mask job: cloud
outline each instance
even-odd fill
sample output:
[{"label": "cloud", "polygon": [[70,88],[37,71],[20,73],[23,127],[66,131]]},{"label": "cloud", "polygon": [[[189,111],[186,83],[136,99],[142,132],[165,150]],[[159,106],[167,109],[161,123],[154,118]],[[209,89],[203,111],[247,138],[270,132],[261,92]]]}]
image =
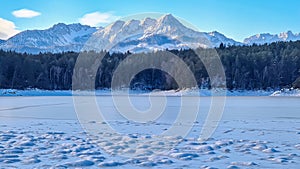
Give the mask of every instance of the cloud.
[{"label": "cloud", "polygon": [[120,17],[116,16],[112,15],[114,14],[107,12],[108,13],[94,12],[92,13],[85,14],[82,18],[79,18],[79,21],[81,24],[93,26],[101,26],[99,25],[110,23],[118,19]]},{"label": "cloud", "polygon": [[32,18],[40,15],[42,14],[36,11],[25,9],[21,9],[19,10],[13,11],[12,13],[15,17],[20,18]]},{"label": "cloud", "polygon": [[0,39],[5,39],[5,40],[11,37],[20,32],[21,31],[17,30],[15,24],[13,22],[6,20],[2,18],[0,18]]}]

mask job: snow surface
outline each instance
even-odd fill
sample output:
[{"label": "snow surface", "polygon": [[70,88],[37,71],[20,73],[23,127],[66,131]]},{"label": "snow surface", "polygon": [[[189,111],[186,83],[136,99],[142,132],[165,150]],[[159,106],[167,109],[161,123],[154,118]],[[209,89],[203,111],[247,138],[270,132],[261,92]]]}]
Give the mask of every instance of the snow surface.
[{"label": "snow surface", "polygon": [[298,89],[282,89],[282,90],[274,92],[271,96],[300,96],[300,90]]},{"label": "snow surface", "polygon": [[[70,90],[50,90],[30,89],[26,90],[6,89],[0,89],[0,96],[61,96],[84,95],[91,95],[102,96],[111,95],[112,93],[122,95],[127,95],[128,91],[126,90],[117,90],[119,91],[113,90],[113,91],[109,89],[105,90],[87,91],[76,91],[76,93],[74,93]],[[212,90],[204,89],[183,89],[181,90],[172,90],[162,91],[158,90],[150,92],[144,91],[139,91],[137,90],[133,91],[129,91],[129,96],[130,95],[147,95],[151,94],[153,96],[211,96],[212,94]],[[226,91],[222,89],[217,89],[219,90],[214,90],[214,95],[222,95],[225,91],[227,96],[271,96],[269,95],[275,96],[279,95],[278,92],[270,91],[259,90],[253,91],[244,90]]]},{"label": "snow surface", "polygon": [[[192,130],[186,138],[167,136],[156,141],[152,139],[172,125],[185,125],[183,124],[173,124],[179,110],[181,97],[167,96],[167,106],[162,116],[158,120],[145,123],[139,123],[130,121],[121,116],[115,108],[112,98],[108,96],[98,96],[96,99],[107,122],[118,134],[107,133],[99,128],[99,137],[90,136],[81,128],[74,110],[73,100],[71,96],[17,97],[0,97],[0,168],[96,168],[100,167],[115,168],[143,168],[147,167],[156,168],[279,168],[288,168],[295,169],[299,168],[300,158],[300,100],[296,97],[227,97],[226,104],[222,118],[216,131],[209,140],[202,140],[198,139],[204,119],[211,103],[211,97],[201,97],[199,115],[193,126]],[[138,108],[143,109],[149,107],[149,98],[143,95],[131,97],[133,104]],[[132,153],[139,155],[130,157],[119,156],[120,153],[128,154]],[[167,151],[160,151],[167,146],[175,146]],[[143,144],[136,144],[137,141],[144,141]],[[89,124],[98,124],[95,120]]]}]

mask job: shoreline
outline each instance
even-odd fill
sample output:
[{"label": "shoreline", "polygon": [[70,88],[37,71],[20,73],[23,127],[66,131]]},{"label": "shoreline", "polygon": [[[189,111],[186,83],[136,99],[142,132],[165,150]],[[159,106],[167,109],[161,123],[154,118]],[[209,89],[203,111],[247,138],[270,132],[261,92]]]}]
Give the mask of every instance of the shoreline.
[{"label": "shoreline", "polygon": [[0,89],[0,97],[11,96],[95,96],[107,96],[116,95],[123,96],[121,95],[127,96],[128,94],[134,96],[199,96],[203,97],[208,96],[225,96],[225,92],[227,96],[276,96],[276,97],[280,96],[289,97],[293,96],[298,97],[300,96],[300,89],[282,89],[278,91],[254,90],[235,90],[231,91],[222,89],[218,90],[200,89],[197,90],[193,89],[171,90],[163,91],[154,91],[132,90],[115,90],[107,89],[91,91],[83,91],[61,90],[52,90],[30,89],[25,90],[9,89]]}]

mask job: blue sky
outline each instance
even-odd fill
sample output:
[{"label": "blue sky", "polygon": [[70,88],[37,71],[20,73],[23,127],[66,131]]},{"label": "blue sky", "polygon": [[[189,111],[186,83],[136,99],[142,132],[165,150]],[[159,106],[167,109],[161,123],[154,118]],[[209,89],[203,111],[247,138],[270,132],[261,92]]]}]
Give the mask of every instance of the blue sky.
[{"label": "blue sky", "polygon": [[60,22],[67,23],[76,23],[80,22],[92,25],[100,25],[104,26],[117,19],[126,16],[146,12],[170,13],[187,21],[202,31],[212,31],[216,30],[236,40],[241,41],[245,38],[254,34],[267,32],[274,33],[278,33],[290,30],[297,33],[300,32],[300,0],[148,0],[150,1],[142,0],[0,0],[0,38],[4,39],[20,31],[31,29],[43,29],[51,27],[52,25]]}]

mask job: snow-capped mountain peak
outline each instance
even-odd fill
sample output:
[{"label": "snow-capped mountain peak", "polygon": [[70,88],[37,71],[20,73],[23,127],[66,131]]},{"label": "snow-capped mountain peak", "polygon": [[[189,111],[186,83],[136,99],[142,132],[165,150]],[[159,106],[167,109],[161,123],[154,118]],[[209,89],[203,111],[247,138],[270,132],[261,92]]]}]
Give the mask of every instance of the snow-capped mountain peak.
[{"label": "snow-capped mountain peak", "polygon": [[112,24],[106,27],[103,31],[104,31],[104,35],[106,36],[110,36],[111,34],[115,34],[122,28],[125,23],[124,21],[117,21]]},{"label": "snow-capped mountain peak", "polygon": [[143,19],[141,23],[143,27],[144,26],[146,28],[152,27],[152,26],[156,25],[157,20],[155,19],[153,19],[148,17],[144,19]]},{"label": "snow-capped mountain peak", "polygon": [[135,31],[140,31],[138,30],[142,29],[140,23],[142,23],[138,20],[131,20],[127,22],[126,22],[123,28],[122,27],[122,31],[127,33],[129,34],[133,34],[137,32]]},{"label": "snow-capped mountain peak", "polygon": [[166,14],[168,15],[164,15],[158,19],[159,24],[164,25],[179,26],[184,26],[171,14]]},{"label": "snow-capped mountain peak", "polygon": [[154,33],[159,34],[166,34],[175,38],[179,36],[181,36],[185,34],[190,34],[195,32],[195,31],[190,29],[186,27],[180,22],[172,15],[170,13],[159,18],[157,21],[156,29]]},{"label": "snow-capped mountain peak", "polygon": [[296,36],[291,32],[293,31],[286,31],[288,32],[283,32],[278,35],[278,37],[284,40],[287,40],[289,38],[293,38]]}]

